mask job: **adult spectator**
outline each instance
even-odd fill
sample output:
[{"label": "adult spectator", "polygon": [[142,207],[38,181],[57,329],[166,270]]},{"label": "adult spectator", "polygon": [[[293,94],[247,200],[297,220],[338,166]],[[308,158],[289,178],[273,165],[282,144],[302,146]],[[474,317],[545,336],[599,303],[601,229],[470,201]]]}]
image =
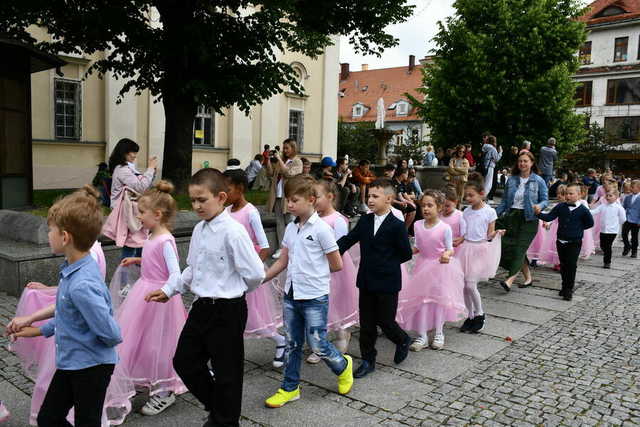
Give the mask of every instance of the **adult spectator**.
[{"label": "adult spectator", "polygon": [[[303,173],[303,162],[297,155],[297,145],[294,139],[288,138],[283,143],[282,156],[277,149],[273,154],[275,162],[268,162],[267,167],[268,175],[272,177],[272,182],[267,204],[267,212],[275,212],[277,245],[280,245],[284,236],[285,229],[291,218],[287,211],[284,195],[284,188],[287,181],[293,177]],[[281,250],[279,248],[272,256],[276,259],[280,257]]]},{"label": "adult spectator", "polygon": [[559,179],[555,180],[549,187],[549,199],[556,199],[557,197],[557,190],[560,185],[568,185],[569,183],[569,178],[567,173],[564,173],[560,175]]},{"label": "adult spectator", "polygon": [[519,151],[518,152],[518,156],[525,152],[530,152],[531,150],[531,142],[527,140],[524,140]]},{"label": "adult spectator", "polygon": [[554,178],[554,166],[558,159],[558,154],[555,148],[556,142],[556,138],[550,137],[547,142],[547,145],[541,148],[539,156],[538,165],[538,169],[540,170],[541,176],[547,185],[549,186],[550,181]]},{"label": "adult spectator", "polygon": [[497,147],[497,141],[495,136],[491,135],[483,136],[482,159],[485,173],[484,176],[485,181],[484,186],[484,191],[488,199],[492,201],[495,191],[495,187],[497,187],[497,176],[495,173],[495,169],[498,162],[502,157],[502,147]]},{"label": "adult spectator", "polygon": [[397,168],[395,171],[392,182],[396,191],[396,199],[392,200],[392,205],[404,213],[405,221],[405,225],[408,230],[416,217],[416,204],[409,196],[409,192],[405,184],[408,179],[408,169],[404,168]]},{"label": "adult spectator", "polygon": [[592,203],[591,202],[596,192],[599,183],[596,176],[596,170],[591,168],[587,170],[587,174],[582,178],[582,182],[588,189],[588,203]]},{"label": "adult spectator", "polygon": [[465,146],[460,145],[455,148],[454,156],[451,158],[447,172],[450,178],[450,182],[455,190],[458,197],[458,208],[460,206],[464,196],[464,186],[467,181],[470,167],[468,160],[465,157]]},{"label": "adult spectator", "polygon": [[339,210],[344,214],[348,216],[354,216],[357,214],[356,209],[356,205],[358,198],[358,188],[352,181],[352,172],[349,168],[348,162],[346,158],[339,158],[337,161],[337,168],[335,175],[336,184],[340,193],[339,204]]},{"label": "adult spectator", "polygon": [[245,172],[247,174],[248,184],[248,188],[252,188],[257,176],[263,168],[262,163],[263,155],[257,154],[246,169]]},{"label": "adult spectator", "polygon": [[445,154],[442,160],[443,164],[441,165],[445,166],[448,166],[452,157],[453,157],[455,150],[454,148],[448,148],[447,150],[446,148]]},{"label": "adult spectator", "polygon": [[232,159],[228,159],[227,164],[226,170],[236,170],[241,169],[240,164],[241,166],[241,161],[235,158],[230,158]]},{"label": "adult spectator", "polygon": [[269,161],[270,153],[270,146],[269,144],[265,144],[264,147],[264,149],[262,153],[262,157],[263,161],[262,162],[263,166],[266,166]]},{"label": "adult spectator", "polygon": [[370,161],[366,160],[361,160],[356,168],[354,168],[353,175],[353,179],[356,184],[359,185],[360,197],[360,209],[363,213],[367,212],[367,206],[365,200],[367,193],[368,185],[372,183],[376,179],[376,175],[370,170]]},{"label": "adult spectator", "polygon": [[437,165],[437,160],[436,155],[434,151],[434,147],[430,144],[426,146],[426,152],[423,161],[423,166],[430,167],[438,166]]},{"label": "adult spectator", "polygon": [[401,168],[408,169],[409,168],[408,163],[409,162],[405,159],[399,159],[396,166],[397,168]]},{"label": "adult spectator", "polygon": [[423,192],[417,176],[416,170],[412,167],[408,172],[408,179],[407,188],[408,192],[415,195],[415,199],[418,200],[421,198]]},{"label": "adult spectator", "polygon": [[445,166],[445,152],[442,147],[439,147],[436,154],[436,157],[438,161],[437,165],[441,166]]},{"label": "adult spectator", "polygon": [[465,157],[469,163],[470,167],[474,167],[476,163],[472,153],[472,144],[468,143],[465,146]]},{"label": "adult spectator", "polygon": [[508,278],[500,283],[506,292],[510,290],[519,272],[523,273],[524,281],[519,287],[529,287],[532,283],[532,277],[526,253],[538,230],[538,220],[534,212],[534,205],[543,210],[548,204],[548,195],[547,186],[543,179],[537,174],[537,168],[533,154],[529,152],[524,152],[518,158],[507,181],[504,195],[496,211],[499,217],[494,228],[507,230],[502,239],[502,245],[500,265],[508,272]]},{"label": "adult spectator", "polygon": [[312,165],[310,161],[305,157],[301,157],[300,159],[302,162],[303,167],[303,171],[302,174],[309,175],[311,174]]},{"label": "adult spectator", "polygon": [[320,180],[325,180],[331,182],[335,182],[335,177],[332,169],[337,166],[336,162],[334,161],[332,157],[327,156],[322,158],[320,164],[321,168],[318,174],[317,178]]},{"label": "adult spectator", "polygon": [[383,168],[383,176],[388,179],[393,179],[395,175],[396,170],[396,166],[390,163],[386,164]]},{"label": "adult spectator", "polygon": [[[139,172],[135,164],[139,150],[138,144],[127,138],[123,138],[116,145],[109,158],[109,169],[112,175],[111,196],[110,206],[112,210],[107,221],[111,226],[106,229],[114,231],[114,235],[107,231],[109,237],[117,241],[122,239],[116,239],[116,235],[122,235],[117,231],[121,231],[126,234],[121,255],[122,259],[129,257],[137,257],[141,256],[142,245],[148,234],[141,229],[132,233],[130,229],[123,231],[123,227],[127,227],[127,221],[123,223],[118,219],[123,219],[119,207],[120,202],[126,197],[125,190],[129,189],[141,194],[151,187],[154,179],[158,163],[157,156],[149,159],[147,168],[144,173]],[[136,218],[130,218],[133,222]]]}]

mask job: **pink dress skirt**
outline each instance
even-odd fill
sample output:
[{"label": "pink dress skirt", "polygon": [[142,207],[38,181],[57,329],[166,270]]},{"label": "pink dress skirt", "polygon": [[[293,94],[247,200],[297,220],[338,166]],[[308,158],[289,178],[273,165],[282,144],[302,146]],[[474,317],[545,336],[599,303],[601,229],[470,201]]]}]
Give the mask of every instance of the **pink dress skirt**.
[{"label": "pink dress skirt", "polygon": [[359,319],[358,292],[356,285],[357,270],[348,251],[342,255],[343,265],[343,269],[337,272],[331,273],[330,289],[329,296],[329,306],[328,321],[327,325],[329,330],[338,330],[345,329],[357,323]]},{"label": "pink dress skirt", "polygon": [[488,280],[496,275],[500,260],[501,254],[501,235],[496,235],[492,241],[482,241],[476,242],[466,241],[461,244],[459,253],[455,257],[459,259],[465,278],[465,280],[479,282]]}]

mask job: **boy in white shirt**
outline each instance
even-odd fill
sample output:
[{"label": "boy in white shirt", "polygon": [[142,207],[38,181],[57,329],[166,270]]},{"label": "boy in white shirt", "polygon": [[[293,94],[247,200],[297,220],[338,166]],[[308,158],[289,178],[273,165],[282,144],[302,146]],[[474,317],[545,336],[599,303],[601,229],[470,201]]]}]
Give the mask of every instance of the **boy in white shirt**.
[{"label": "boy in white shirt", "polygon": [[314,207],[316,199],[315,180],[309,176],[300,175],[289,180],[285,185],[285,196],[287,200],[287,210],[297,218],[286,227],[280,258],[267,271],[265,281],[271,280],[287,267],[287,278],[284,288],[283,311],[287,342],[284,378],[280,389],[264,402],[267,407],[278,408],[291,401],[298,400],[300,396],[299,380],[303,346],[306,339],[312,351],[322,359],[338,378],[339,394],[348,394],[353,383],[352,360],[350,356],[341,354],[327,338],[327,323],[330,280],[330,273],[342,270],[342,261],[332,228],[318,216]]},{"label": "boy in white shirt", "polygon": [[[244,227],[232,218],[224,209],[228,191],[228,179],[217,169],[206,168],[200,170],[192,177],[189,187],[189,196],[194,210],[203,221],[197,224],[192,234],[187,261],[188,267],[182,272],[182,280],[174,284],[167,283],[164,287],[147,295],[146,301],[166,302],[177,293],[183,293],[186,284],[197,297],[193,304],[179,340],[173,361],[174,368],[189,390],[204,406],[209,415],[204,427],[224,425],[238,425],[241,412],[242,390],[244,367],[244,346],[243,335],[247,319],[247,309],[245,293],[256,288],[264,279],[264,268]],[[207,366],[210,360],[214,376]]]},{"label": "boy in white shirt", "polygon": [[626,219],[626,213],[619,201],[619,191],[616,189],[609,189],[605,195],[606,203],[602,203],[595,208],[590,210],[592,215],[601,214],[599,219],[601,227],[600,230],[600,246],[604,254],[603,261],[604,263],[603,268],[610,269],[612,254],[612,246],[615,239],[620,231],[621,225],[625,223]]}]

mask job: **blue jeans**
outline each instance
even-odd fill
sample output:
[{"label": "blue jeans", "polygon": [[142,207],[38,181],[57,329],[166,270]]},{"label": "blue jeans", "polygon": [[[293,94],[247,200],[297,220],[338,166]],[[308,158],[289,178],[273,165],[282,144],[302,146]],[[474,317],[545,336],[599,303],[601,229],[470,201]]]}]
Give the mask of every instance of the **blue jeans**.
[{"label": "blue jeans", "polygon": [[300,370],[303,346],[306,339],[312,351],[318,355],[336,375],[341,374],[347,366],[347,362],[344,357],[327,338],[328,295],[309,300],[295,300],[285,295],[283,302],[284,321],[287,344],[284,377],[281,388],[289,392],[294,390],[298,387],[300,379]]},{"label": "blue jeans", "polygon": [[541,175],[542,178],[545,182],[548,188],[550,182],[553,178],[553,174],[548,175],[544,174]]}]

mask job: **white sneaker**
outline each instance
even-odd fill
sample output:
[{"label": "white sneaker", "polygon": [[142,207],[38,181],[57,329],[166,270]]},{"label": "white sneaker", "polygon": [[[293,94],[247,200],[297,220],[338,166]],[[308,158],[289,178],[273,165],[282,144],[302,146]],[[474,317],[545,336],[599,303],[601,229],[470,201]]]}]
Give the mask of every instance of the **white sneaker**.
[{"label": "white sneaker", "polygon": [[306,360],[306,362],[312,364],[316,364],[320,362],[321,360],[321,358],[319,356],[312,352],[308,357]]},{"label": "white sneaker", "polygon": [[2,401],[0,401],[0,422],[4,422],[8,420],[10,416],[10,414],[9,412]]},{"label": "white sneaker", "polygon": [[280,258],[281,254],[281,250],[279,248],[272,256],[273,259],[277,259]]},{"label": "white sneaker", "polygon": [[422,337],[417,337],[413,342],[410,347],[410,350],[415,352],[420,351],[427,346],[427,344],[426,340]]},{"label": "white sneaker", "polygon": [[[272,366],[275,368],[279,368],[283,366],[283,364],[284,366],[286,345],[282,345],[284,346],[276,346],[276,351],[272,362]],[[280,357],[278,357],[278,353],[280,353]]]},{"label": "white sneaker", "polygon": [[444,345],[444,334],[440,333],[442,334],[435,334],[434,338],[431,344],[431,348],[435,350],[443,349]]},{"label": "white sneaker", "polygon": [[176,394],[172,393],[165,397],[161,397],[157,395],[151,396],[149,400],[141,409],[140,412],[144,415],[150,416],[158,414],[162,412],[174,403],[176,399],[175,395]]}]

